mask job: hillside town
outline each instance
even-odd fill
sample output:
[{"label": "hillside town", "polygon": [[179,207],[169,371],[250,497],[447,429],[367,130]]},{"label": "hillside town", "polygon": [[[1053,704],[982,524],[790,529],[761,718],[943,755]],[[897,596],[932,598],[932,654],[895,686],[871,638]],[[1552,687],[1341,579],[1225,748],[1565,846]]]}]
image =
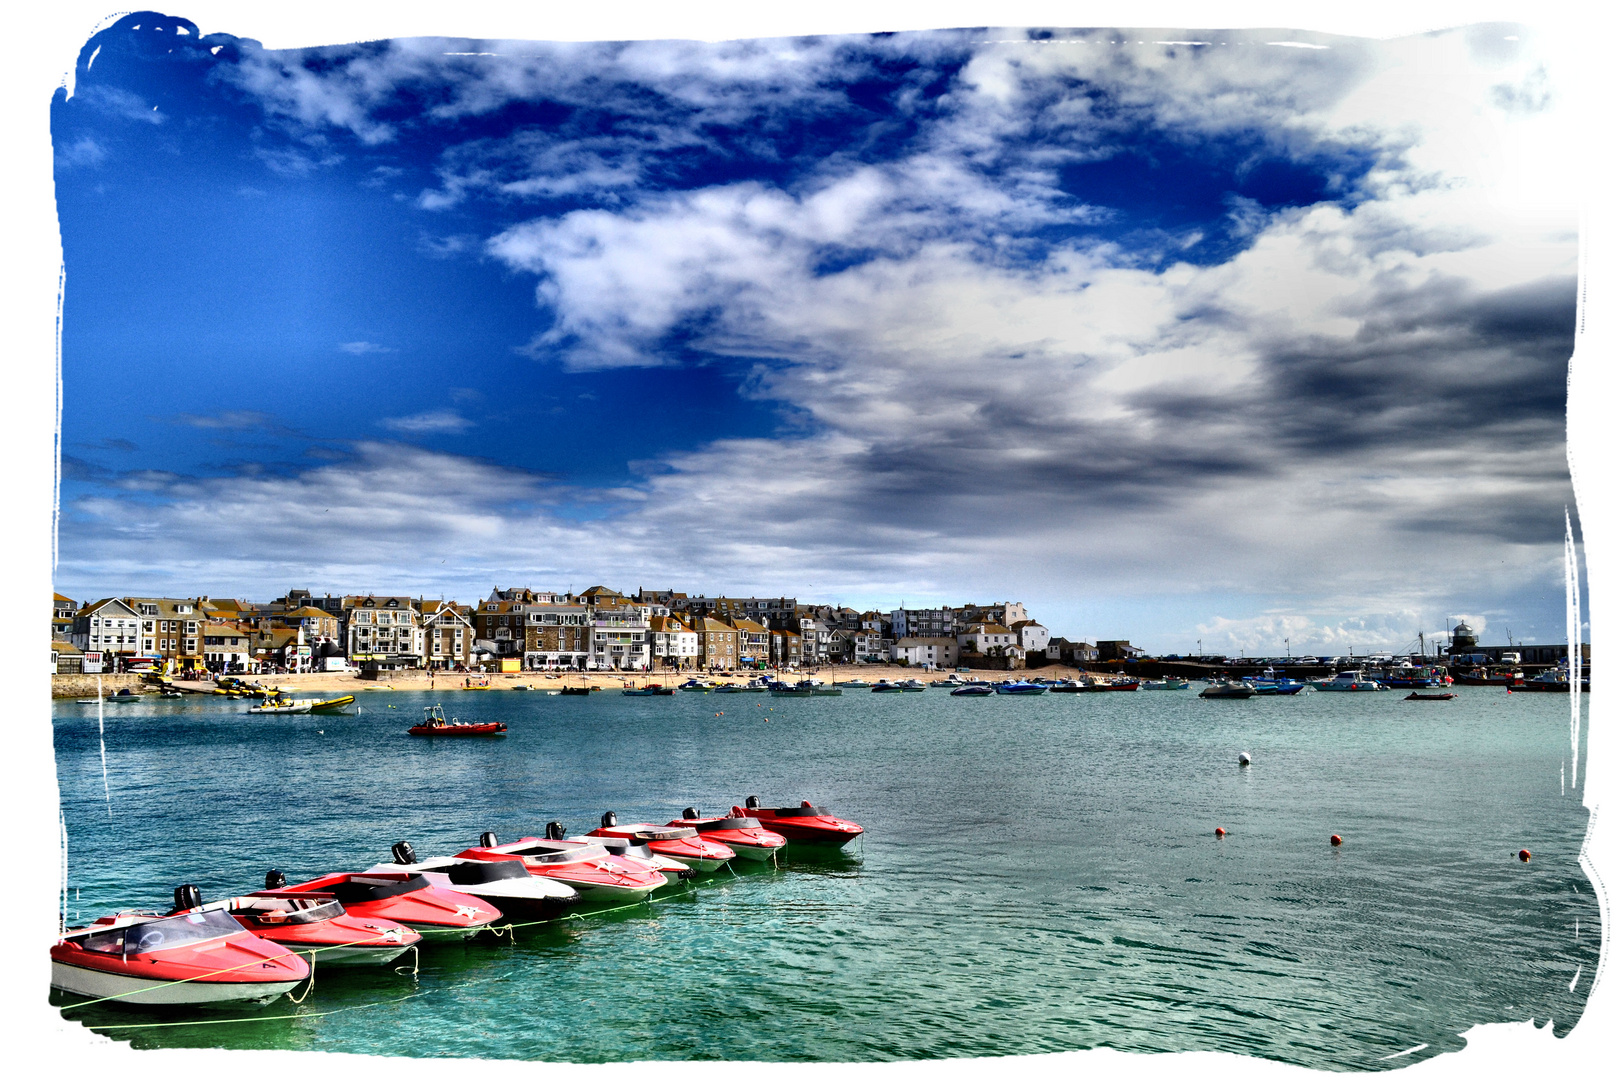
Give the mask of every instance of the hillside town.
[{"label": "hillside town", "polygon": [[317,595],[297,588],[266,604],[205,596],[190,598],[114,596],[81,603],[56,593],[52,613],[52,674],[85,674],[154,671],[170,674],[293,674],[348,671],[387,672],[420,669],[457,672],[577,671],[588,672],[725,671],[884,662],[935,669],[963,666],[1008,670],[1047,663],[1081,664],[1138,654],[1126,641],[1073,641],[1053,636],[1018,602],[864,611],[782,597],[715,597],[641,588],[633,596],[597,585],[578,593],[499,587],[475,604],[400,595]]}]

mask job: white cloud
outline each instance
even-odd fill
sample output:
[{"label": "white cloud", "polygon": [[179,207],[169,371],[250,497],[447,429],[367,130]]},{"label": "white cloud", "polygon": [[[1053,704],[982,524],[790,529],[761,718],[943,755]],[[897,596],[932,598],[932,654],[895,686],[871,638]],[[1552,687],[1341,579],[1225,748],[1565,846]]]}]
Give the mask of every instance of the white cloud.
[{"label": "white cloud", "polygon": [[473,422],[461,416],[452,410],[436,410],[408,416],[379,420],[381,426],[393,431],[406,434],[460,433],[473,426]]},{"label": "white cloud", "polygon": [[337,348],[346,353],[357,356],[390,353],[398,351],[392,347],[387,346],[367,341],[355,341],[340,344]]}]

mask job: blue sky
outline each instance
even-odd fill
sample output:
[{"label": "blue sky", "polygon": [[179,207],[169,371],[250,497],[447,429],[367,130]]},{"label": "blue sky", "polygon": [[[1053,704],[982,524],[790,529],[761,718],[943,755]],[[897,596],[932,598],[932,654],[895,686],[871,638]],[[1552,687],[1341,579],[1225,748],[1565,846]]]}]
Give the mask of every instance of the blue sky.
[{"label": "blue sky", "polygon": [[880,605],[1018,597],[1059,634],[1130,638],[1160,649],[1397,648],[1461,615],[1495,635],[1556,640],[1563,628],[1564,376],[1573,335],[1576,225],[1557,76],[1525,29],[1491,24],[1382,43],[1312,34],[998,30],[739,41],[594,44],[410,39],[285,52],[149,12],[125,18],[91,39],[51,114],[65,274],[59,589],[81,599],[119,591],[274,596],[287,587],[478,596],[495,584],[655,586]]}]

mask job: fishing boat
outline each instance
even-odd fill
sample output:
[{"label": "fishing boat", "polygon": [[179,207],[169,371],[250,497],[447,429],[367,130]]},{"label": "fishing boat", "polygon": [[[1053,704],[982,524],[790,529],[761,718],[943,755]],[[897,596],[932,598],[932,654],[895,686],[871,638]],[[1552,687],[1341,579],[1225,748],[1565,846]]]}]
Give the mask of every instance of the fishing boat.
[{"label": "fishing boat", "polygon": [[589,696],[592,688],[587,686],[572,687],[565,686],[560,689],[560,695],[565,696]]},{"label": "fishing boat", "polygon": [[102,700],[110,704],[121,704],[139,701],[142,695],[126,687],[119,690],[115,693],[105,696]]},{"label": "fishing boat", "polygon": [[[1571,685],[1567,672],[1556,669],[1549,669],[1536,676],[1526,679],[1520,684],[1515,684],[1512,689],[1536,692],[1549,692],[1570,693]],[[1588,689],[1587,680],[1582,679],[1580,684],[1583,691]]]},{"label": "fishing boat", "polygon": [[1201,691],[1199,696],[1203,698],[1222,699],[1245,699],[1255,696],[1255,690],[1252,685],[1239,681],[1215,681]]},{"label": "fishing boat", "polygon": [[181,886],[175,892],[177,913],[189,907],[195,910],[223,909],[244,928],[263,939],[304,954],[316,953],[318,966],[360,966],[388,963],[422,940],[420,933],[392,920],[352,915],[330,894],[289,893],[268,889],[203,906],[193,886]]},{"label": "fishing boat", "polygon": [[1110,691],[1133,692],[1139,690],[1140,680],[1128,677],[1108,680],[1104,688]]},{"label": "fishing boat", "polygon": [[958,686],[950,691],[951,696],[964,696],[979,697],[992,696],[994,692],[993,688],[987,685],[965,683]]},{"label": "fishing boat", "polygon": [[1414,691],[1402,700],[1409,701],[1444,701],[1453,700],[1457,695],[1452,692],[1447,692],[1435,694],[1427,694],[1419,693]]},{"label": "fishing boat", "polygon": [[841,688],[846,689],[869,689],[872,685],[860,679],[854,679],[835,684]]},{"label": "fishing boat", "polygon": [[421,723],[408,729],[409,734],[419,736],[503,736],[508,732],[505,724],[493,722],[479,723],[458,722],[453,718],[446,722],[441,705],[425,706],[425,717]]},{"label": "fishing boat", "polygon": [[794,807],[762,807],[757,796],[750,795],[745,800],[744,807],[732,806],[732,817],[750,817],[759,821],[761,826],[783,836],[789,845],[842,846],[863,833],[862,827],[855,823],[832,816],[826,807],[815,806],[807,800]]},{"label": "fishing boat", "polygon": [[1045,685],[1024,681],[1010,681],[997,684],[994,688],[995,693],[999,695],[1010,695],[1031,696],[1045,693],[1047,688]]},{"label": "fishing boat", "polygon": [[787,844],[786,838],[779,833],[766,829],[758,818],[748,816],[702,817],[694,807],[687,807],[682,812],[682,819],[668,823],[672,826],[690,827],[707,839],[711,839],[732,849],[739,857],[756,861],[768,861]]},{"label": "fishing boat", "polygon": [[629,686],[620,691],[625,696],[672,696],[675,692],[673,688],[653,684],[640,687]]},{"label": "fishing boat", "polygon": [[399,841],[392,846],[393,863],[375,865],[367,873],[396,873],[419,874],[433,886],[467,894],[500,911],[508,919],[524,921],[556,918],[581,901],[580,893],[563,881],[532,875],[519,863],[508,861],[489,862],[450,856],[419,859],[409,841]]},{"label": "fishing boat", "polygon": [[425,936],[430,943],[440,940],[471,937],[502,916],[499,909],[468,894],[434,885],[424,874],[404,872],[391,867],[386,870],[357,873],[330,873],[290,887],[278,870],[266,875],[266,888],[282,895],[325,894],[337,900],[348,913],[364,918],[380,918],[399,923]]},{"label": "fishing boat", "polygon": [[310,974],[307,962],[280,944],[254,935],[223,910],[216,909],[165,916],[152,912],[122,912],[65,932],[50,950],[52,988],[89,999],[114,998],[114,1003],[142,1007],[264,1005],[295,986]]},{"label": "fishing boat", "polygon": [[604,837],[626,839],[649,849],[652,853],[673,859],[700,873],[710,873],[718,870],[735,857],[736,852],[726,844],[702,837],[696,828],[688,826],[659,826],[649,823],[620,825],[613,810],[602,814],[600,826],[585,835],[593,839]]},{"label": "fishing boat", "polygon": [[810,697],[814,696],[810,688],[806,686],[779,684],[773,686],[770,692],[772,697]]},{"label": "fishing boat", "polygon": [[1142,683],[1142,690],[1183,690],[1188,688],[1190,684],[1188,680],[1165,678],[1156,680],[1147,680]]},{"label": "fishing boat", "polygon": [[528,873],[560,880],[575,888],[586,902],[614,901],[625,902],[643,900],[654,890],[665,886],[668,882],[664,874],[647,865],[610,853],[601,842],[568,839],[560,822],[549,822],[546,839],[527,837],[502,845],[492,832],[481,834],[479,845],[457,853],[457,858],[491,862],[511,861],[523,866]]}]

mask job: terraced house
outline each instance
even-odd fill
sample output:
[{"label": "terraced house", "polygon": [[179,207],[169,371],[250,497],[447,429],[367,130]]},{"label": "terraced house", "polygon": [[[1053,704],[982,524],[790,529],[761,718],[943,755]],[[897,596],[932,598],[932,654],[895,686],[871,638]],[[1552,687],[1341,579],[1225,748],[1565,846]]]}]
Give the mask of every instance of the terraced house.
[{"label": "terraced house", "polygon": [[651,665],[650,623],[648,609],[612,592],[610,596],[599,592],[592,609],[590,624],[590,667],[594,670],[647,671]]},{"label": "terraced house", "polygon": [[123,602],[140,616],[140,657],[162,663],[170,670],[196,669],[203,667],[200,628],[204,616],[199,610],[199,601],[187,599],[137,597],[122,597]]},{"label": "terraced house", "polygon": [[473,613],[473,622],[476,635],[475,652],[481,648],[496,660],[521,658],[525,651],[525,614],[528,604],[520,600],[484,600]]},{"label": "terraced house", "polygon": [[738,664],[742,666],[763,667],[769,666],[772,654],[771,643],[771,631],[765,626],[749,618],[734,616],[723,620],[738,633]]},{"label": "terraced house", "polygon": [[343,596],[342,630],[347,655],[351,662],[380,669],[420,668],[423,656],[423,638],[418,613],[408,596]]},{"label": "terraced house", "polygon": [[523,667],[528,670],[585,669],[590,655],[589,608],[583,603],[563,598],[524,606]]},{"label": "terraced house", "polygon": [[471,667],[475,633],[471,607],[447,600],[421,601],[419,609],[421,618],[426,666],[439,670]]},{"label": "terraced house", "polygon": [[112,671],[116,663],[127,661],[139,654],[141,618],[137,611],[117,598],[108,598],[87,604],[76,613],[71,640],[81,653],[102,658],[105,670]]}]

